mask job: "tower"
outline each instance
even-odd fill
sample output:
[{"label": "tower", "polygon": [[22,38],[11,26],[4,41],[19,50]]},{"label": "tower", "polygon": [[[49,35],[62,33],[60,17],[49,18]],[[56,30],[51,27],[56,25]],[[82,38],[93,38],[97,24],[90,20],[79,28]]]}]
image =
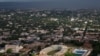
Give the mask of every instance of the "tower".
[{"label": "tower", "polygon": [[82,39],[83,41],[86,34],[86,32],[88,28],[88,22],[84,23],[86,24],[85,29],[83,33]]}]

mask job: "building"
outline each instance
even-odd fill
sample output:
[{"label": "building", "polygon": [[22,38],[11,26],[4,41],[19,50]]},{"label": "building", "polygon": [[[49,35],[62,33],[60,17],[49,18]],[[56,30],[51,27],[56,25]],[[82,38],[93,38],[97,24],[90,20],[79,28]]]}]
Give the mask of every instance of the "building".
[{"label": "building", "polygon": [[[68,47],[63,45],[52,45],[52,46],[45,48],[41,50],[39,56],[50,56],[48,53],[52,51],[58,50],[60,51],[55,52],[53,55],[56,56],[64,56],[65,53],[68,49]],[[52,53],[51,55],[52,56]]]},{"label": "building", "polygon": [[7,49],[12,49],[13,54],[14,53],[18,53],[23,47],[18,45],[5,45],[5,51],[9,50]]}]

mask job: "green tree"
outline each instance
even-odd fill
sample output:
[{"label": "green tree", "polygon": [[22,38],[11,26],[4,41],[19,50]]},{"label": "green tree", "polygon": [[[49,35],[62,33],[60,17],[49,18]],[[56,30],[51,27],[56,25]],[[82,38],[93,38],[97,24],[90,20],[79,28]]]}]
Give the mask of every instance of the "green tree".
[{"label": "green tree", "polygon": [[0,56],[3,56],[3,53],[0,53]]},{"label": "green tree", "polygon": [[30,56],[35,56],[35,54],[33,53],[31,53]]},{"label": "green tree", "polygon": [[10,53],[12,53],[12,49],[10,48],[5,52]]},{"label": "green tree", "polygon": [[66,52],[64,56],[75,56],[70,50],[69,48],[67,52]]}]

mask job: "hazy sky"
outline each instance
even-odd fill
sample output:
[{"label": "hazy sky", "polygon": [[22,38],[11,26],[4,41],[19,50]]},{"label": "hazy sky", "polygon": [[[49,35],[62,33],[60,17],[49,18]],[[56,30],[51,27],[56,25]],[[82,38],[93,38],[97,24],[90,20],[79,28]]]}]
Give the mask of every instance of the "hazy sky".
[{"label": "hazy sky", "polygon": [[81,1],[84,2],[82,1],[87,2],[91,2],[95,1],[100,2],[100,0],[0,0],[0,2],[21,2],[19,1],[23,2],[28,1],[26,2],[37,1],[57,1],[55,2],[60,1],[67,1],[65,2],[72,1],[77,1],[77,2]]},{"label": "hazy sky", "polygon": [[34,1],[32,2],[37,1],[59,1],[57,0],[0,0],[0,2],[29,2]]},{"label": "hazy sky", "polygon": [[[37,7],[37,8],[40,8],[41,7],[41,8],[100,8],[100,0],[0,0],[0,2],[34,2],[32,4],[29,3],[29,4],[23,4],[26,5],[26,6]],[[3,6],[9,7],[10,6],[10,7],[14,7],[15,5],[18,6],[18,4],[8,4],[6,5],[6,4],[1,4],[2,8]],[[23,5],[22,3],[21,5]],[[2,6],[2,5],[4,5]],[[10,5],[8,6],[8,5]],[[19,5],[19,6],[21,6]]]}]

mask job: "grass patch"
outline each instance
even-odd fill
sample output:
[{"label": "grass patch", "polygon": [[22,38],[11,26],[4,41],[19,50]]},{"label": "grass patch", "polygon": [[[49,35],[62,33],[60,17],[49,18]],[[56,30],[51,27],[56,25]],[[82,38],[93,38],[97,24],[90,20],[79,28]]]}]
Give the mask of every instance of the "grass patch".
[{"label": "grass patch", "polygon": [[47,53],[49,55],[53,55],[59,51],[60,50],[54,50]]}]

